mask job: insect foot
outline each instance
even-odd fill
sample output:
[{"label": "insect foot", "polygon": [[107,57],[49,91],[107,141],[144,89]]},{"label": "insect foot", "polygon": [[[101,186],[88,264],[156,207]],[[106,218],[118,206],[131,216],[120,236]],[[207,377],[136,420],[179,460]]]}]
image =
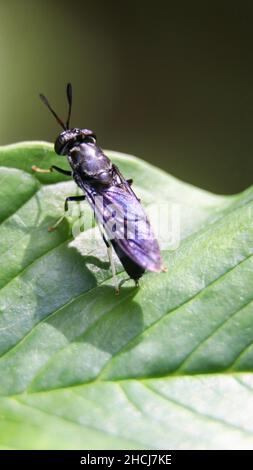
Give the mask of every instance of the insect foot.
[{"label": "insect foot", "polygon": [[35,165],[34,164],[31,168],[33,172],[42,173],[51,173],[51,169],[44,169],[40,168]]},{"label": "insect foot", "polygon": [[48,228],[48,232],[52,232],[56,230],[56,227],[52,226],[49,226]]}]

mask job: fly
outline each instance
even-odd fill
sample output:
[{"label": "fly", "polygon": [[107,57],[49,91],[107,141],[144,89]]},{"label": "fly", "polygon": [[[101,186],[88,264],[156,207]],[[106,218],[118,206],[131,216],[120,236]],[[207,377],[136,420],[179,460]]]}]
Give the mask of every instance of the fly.
[{"label": "fly", "polygon": [[119,169],[103,152],[97,144],[96,134],[90,129],[70,128],[70,121],[72,106],[72,87],[70,82],[67,86],[68,114],[66,124],[62,121],[53,109],[45,96],[40,93],[40,98],[50,111],[63,129],[57,138],[54,145],[55,151],[58,155],[67,157],[71,170],[67,171],[54,165],[47,169],[42,169],[36,166],[32,167],[33,171],[43,173],[58,172],[67,176],[72,176],[74,180],[83,193],[79,196],[70,196],[66,198],[64,207],[65,213],[50,230],[54,230],[63,219],[68,209],[68,202],[73,201],[81,201],[86,199],[94,212],[95,217],[108,251],[108,255],[117,292],[124,281],[117,285],[115,268],[112,256],[112,247],[116,253],[129,277],[138,286],[139,280],[145,271],[159,272],[166,270],[162,266],[160,248],[151,228],[150,223],[139,200],[132,189],[133,180],[124,178]]}]

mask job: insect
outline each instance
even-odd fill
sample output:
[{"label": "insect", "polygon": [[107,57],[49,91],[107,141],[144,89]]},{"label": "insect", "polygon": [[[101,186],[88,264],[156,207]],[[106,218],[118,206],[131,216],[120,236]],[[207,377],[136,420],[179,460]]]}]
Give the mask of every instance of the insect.
[{"label": "insect", "polygon": [[[40,93],[40,98],[50,111],[63,129],[55,141],[55,151],[58,155],[67,157],[71,170],[67,171],[54,165],[47,169],[42,169],[36,166],[32,167],[33,171],[47,173],[55,171],[68,176],[72,176],[77,185],[83,191],[83,195],[67,197],[65,201],[65,214],[48,230],[54,230],[63,219],[68,209],[68,202],[73,201],[81,201],[86,199],[94,212],[94,216],[102,234],[103,239],[106,245],[114,279],[116,283],[116,273],[112,255],[112,248],[114,249],[130,279],[133,279],[137,287],[140,277],[147,271],[159,272],[165,270],[162,266],[161,254],[158,243],[153,233],[148,219],[139,200],[132,189],[133,180],[125,179],[116,165],[106,156],[98,145],[95,133],[90,129],[70,128],[70,121],[72,106],[72,87],[69,82],[66,89],[68,105],[68,113],[66,123],[61,120],[54,110],[45,96]],[[117,293],[124,280],[119,285],[115,284]]]}]

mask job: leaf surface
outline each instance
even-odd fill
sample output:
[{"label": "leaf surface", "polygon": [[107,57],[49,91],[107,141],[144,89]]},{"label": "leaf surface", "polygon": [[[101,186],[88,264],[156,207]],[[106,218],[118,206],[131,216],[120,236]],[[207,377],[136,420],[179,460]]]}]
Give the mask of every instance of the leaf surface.
[{"label": "leaf surface", "polygon": [[[115,296],[103,241],[92,236],[97,229],[91,228],[91,211],[85,202],[75,207],[81,208],[84,222],[84,232],[74,239],[70,229],[79,224],[77,216],[66,218],[57,231],[50,233],[46,229],[62,214],[65,197],[77,194],[77,188],[71,179],[59,174],[32,174],[32,164],[47,168],[53,163],[67,169],[65,159],[55,156],[51,144],[30,142],[0,148],[0,379],[0,448],[42,449],[67,448],[93,449],[176,448],[253,448],[253,259],[252,188],[236,196],[217,196],[182,182],[137,158],[112,152],[106,153],[120,168],[125,177],[134,179],[134,189],[149,211],[164,203],[168,204],[172,222],[180,229],[180,242],[178,248],[171,226],[167,240],[162,240],[163,260],[168,269],[166,273],[145,275],[141,281],[141,289],[135,289],[130,282],[124,285],[119,296]],[[118,264],[118,278],[125,278],[122,267]]]}]

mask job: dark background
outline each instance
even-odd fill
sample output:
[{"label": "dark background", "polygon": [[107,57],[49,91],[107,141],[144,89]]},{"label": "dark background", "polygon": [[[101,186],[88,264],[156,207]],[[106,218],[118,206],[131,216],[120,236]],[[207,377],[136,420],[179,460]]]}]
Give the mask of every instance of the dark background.
[{"label": "dark background", "polygon": [[60,128],[38,99],[38,91],[44,91],[61,116],[66,116],[65,83],[71,81],[74,87],[73,126],[87,127],[96,130],[101,147],[134,154],[155,164],[182,179],[215,192],[230,193],[240,191],[252,183],[253,149],[253,1],[247,1],[145,1],[74,1],[22,0],[6,1],[0,0],[0,144],[24,140],[54,140]]}]

